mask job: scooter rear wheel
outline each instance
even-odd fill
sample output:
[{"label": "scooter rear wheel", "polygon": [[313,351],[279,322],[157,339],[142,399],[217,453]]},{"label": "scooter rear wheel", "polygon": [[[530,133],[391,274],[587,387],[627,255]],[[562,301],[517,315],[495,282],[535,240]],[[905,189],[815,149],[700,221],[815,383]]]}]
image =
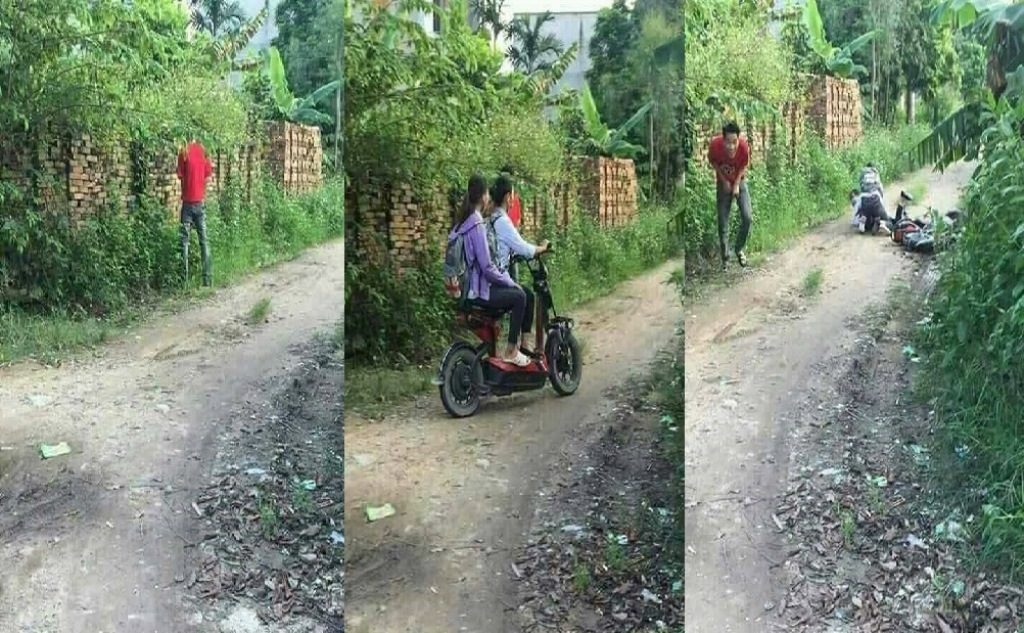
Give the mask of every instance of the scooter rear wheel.
[{"label": "scooter rear wheel", "polygon": [[448,350],[442,362],[440,373],[441,382],[439,389],[442,403],[446,411],[455,418],[469,417],[477,413],[481,404],[480,387],[483,383],[482,367],[478,360],[476,350],[470,345],[463,343],[457,343]]},{"label": "scooter rear wheel", "polygon": [[548,335],[547,356],[549,360],[549,377],[553,388],[560,396],[566,396],[574,394],[581,383],[582,367],[582,358],[580,346],[570,330],[555,329]]}]

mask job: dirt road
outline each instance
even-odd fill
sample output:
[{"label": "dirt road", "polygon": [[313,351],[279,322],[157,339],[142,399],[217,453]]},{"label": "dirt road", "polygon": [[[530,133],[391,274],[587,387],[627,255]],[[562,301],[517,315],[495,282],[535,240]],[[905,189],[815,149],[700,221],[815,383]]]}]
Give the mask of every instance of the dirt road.
[{"label": "dirt road", "polygon": [[[829,371],[831,361],[854,350],[858,320],[870,303],[883,301],[894,280],[909,274],[906,261],[887,239],[854,235],[845,218],[821,228],[734,286],[687,304],[686,341],[686,593],[686,621],[688,633],[762,633],[771,629],[787,590],[780,562],[787,558],[773,515],[778,494],[785,489],[791,465],[790,454],[797,420],[805,421],[815,413],[804,410],[809,392],[826,399],[845,374]],[[972,166],[956,165],[943,175],[921,172],[912,179],[926,179],[927,196],[916,204],[918,214],[930,204],[945,212],[957,204],[959,188],[969,180]],[[820,292],[806,298],[801,291],[806,276],[817,268],[823,272]],[[886,188],[897,193],[899,183]]]},{"label": "dirt road", "polygon": [[[0,630],[7,632],[170,633],[178,631],[264,631],[249,612],[228,613],[222,622],[211,620],[203,605],[185,600],[184,582],[189,572],[188,551],[197,518],[192,503],[199,485],[209,478],[228,428],[240,411],[260,411],[302,363],[309,343],[340,321],[343,301],[343,242],[336,242],[310,251],[295,260],[263,272],[185,311],[157,318],[125,339],[56,369],[26,364],[0,370]],[[40,443],[68,442],[73,454],[43,461],[36,450]],[[264,297],[272,300],[268,322],[252,326],[244,316]]]},{"label": "dirt road", "polygon": [[[510,556],[525,540],[545,486],[548,466],[560,459],[569,441],[599,421],[613,403],[607,389],[623,385],[628,375],[645,370],[658,351],[671,344],[683,313],[674,287],[665,283],[680,264],[674,262],[622,286],[613,295],[573,314],[585,346],[586,362],[582,387],[573,397],[562,399],[549,390],[486,403],[480,414],[468,421],[449,419],[435,394],[383,421],[366,421],[348,413],[346,421],[346,509],[348,542],[347,607],[346,626],[351,633],[449,633],[453,632],[492,633],[519,631],[515,613],[517,598]],[[363,513],[366,505],[394,504],[397,516],[369,524]]]}]

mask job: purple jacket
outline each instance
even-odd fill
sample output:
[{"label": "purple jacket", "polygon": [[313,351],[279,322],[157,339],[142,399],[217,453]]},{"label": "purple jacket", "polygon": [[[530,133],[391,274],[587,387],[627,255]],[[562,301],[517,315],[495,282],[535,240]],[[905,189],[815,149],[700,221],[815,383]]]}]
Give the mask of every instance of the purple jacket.
[{"label": "purple jacket", "polygon": [[483,218],[479,211],[474,211],[463,224],[450,232],[449,242],[459,234],[463,234],[468,268],[469,292],[469,300],[478,298],[484,301],[490,301],[490,289],[492,285],[508,287],[516,287],[515,283],[507,273],[499,270],[492,261],[487,243],[486,232]]}]

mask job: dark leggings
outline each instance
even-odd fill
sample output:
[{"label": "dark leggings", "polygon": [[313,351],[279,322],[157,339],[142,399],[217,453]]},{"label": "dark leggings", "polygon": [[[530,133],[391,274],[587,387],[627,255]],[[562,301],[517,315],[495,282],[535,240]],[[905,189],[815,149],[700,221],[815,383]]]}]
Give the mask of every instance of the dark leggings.
[{"label": "dark leggings", "polygon": [[526,316],[527,296],[523,289],[519,287],[509,287],[491,286],[490,291],[490,298],[486,301],[476,298],[475,303],[490,310],[510,313],[511,323],[508,334],[508,344],[518,346],[520,334],[523,330],[524,320]]},{"label": "dark leggings", "polygon": [[[535,316],[535,296],[532,290],[524,286],[520,286],[526,295],[526,305],[522,328],[522,333],[525,335],[531,333]],[[512,261],[509,267],[508,273],[511,278],[518,283],[518,269],[516,261]]]}]

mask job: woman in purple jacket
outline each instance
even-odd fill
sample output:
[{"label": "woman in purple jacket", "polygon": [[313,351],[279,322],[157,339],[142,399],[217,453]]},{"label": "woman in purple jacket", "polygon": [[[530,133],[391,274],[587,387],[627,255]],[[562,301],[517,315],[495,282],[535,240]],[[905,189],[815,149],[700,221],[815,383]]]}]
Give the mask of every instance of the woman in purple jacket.
[{"label": "woman in purple jacket", "polygon": [[493,311],[509,312],[512,318],[502,359],[518,366],[526,366],[531,361],[519,349],[518,345],[526,311],[526,296],[524,290],[513,281],[507,272],[501,271],[494,265],[489,250],[484,222],[481,210],[488,202],[486,181],[481,175],[475,175],[470,178],[467,194],[463,202],[460,215],[450,235],[449,241],[459,234],[464,236],[465,250],[468,269],[469,299],[472,303]]}]

